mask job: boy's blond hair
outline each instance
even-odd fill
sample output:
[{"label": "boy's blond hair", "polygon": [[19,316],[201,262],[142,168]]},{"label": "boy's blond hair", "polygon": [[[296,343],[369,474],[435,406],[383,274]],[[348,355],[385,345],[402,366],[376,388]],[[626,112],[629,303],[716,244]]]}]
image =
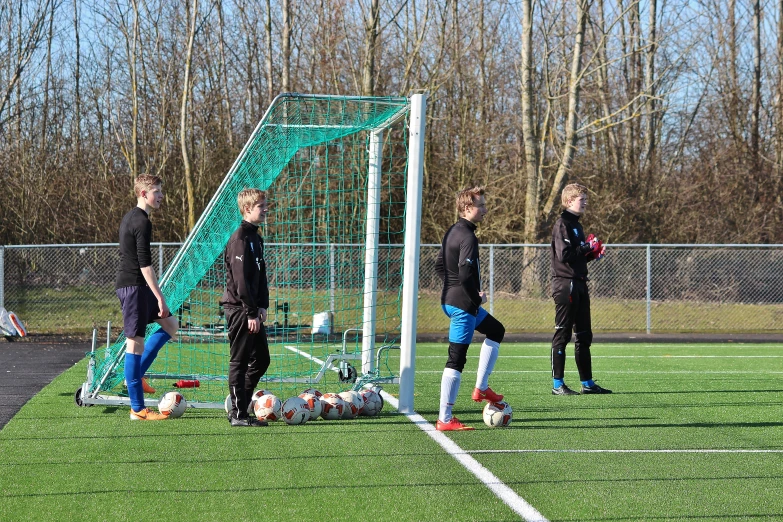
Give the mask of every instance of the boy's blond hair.
[{"label": "boy's blond hair", "polygon": [[152,190],[154,186],[158,185],[162,185],[162,180],[159,176],[153,175],[140,175],[135,179],[134,186],[134,191],[137,198],[142,197],[142,191],[148,191]]},{"label": "boy's blond hair", "polygon": [[583,195],[587,195],[588,191],[587,187],[576,183],[572,183],[564,187],[561,194],[561,203],[563,207],[568,207],[574,199],[581,197]]},{"label": "boy's blond hair", "polygon": [[458,214],[462,217],[469,207],[474,206],[476,198],[485,194],[485,186],[475,186],[473,187],[464,189],[456,194],[456,207]]},{"label": "boy's blond hair", "polygon": [[244,216],[245,207],[251,206],[259,201],[266,200],[266,192],[255,188],[246,188],[238,193],[237,202],[240,211]]}]

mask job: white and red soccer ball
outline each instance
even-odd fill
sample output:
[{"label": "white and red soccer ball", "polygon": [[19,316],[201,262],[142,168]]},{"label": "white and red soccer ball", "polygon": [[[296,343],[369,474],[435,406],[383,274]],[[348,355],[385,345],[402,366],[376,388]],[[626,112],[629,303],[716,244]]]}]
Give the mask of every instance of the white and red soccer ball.
[{"label": "white and red soccer ball", "polygon": [[282,404],[279,398],[272,394],[267,393],[257,398],[253,403],[253,411],[257,419],[267,421],[275,421],[282,418]]},{"label": "white and red soccer ball", "polygon": [[337,394],[327,393],[322,396],[321,401],[322,408],[321,417],[325,420],[339,420],[342,416],[346,406],[344,400]]},{"label": "white and red soccer ball", "polygon": [[366,416],[376,416],[383,409],[384,402],[379,393],[372,389],[365,389],[360,394],[363,400],[364,405],[361,411],[361,415]]},{"label": "white and red soccer ball", "polygon": [[338,394],[344,401],[346,406],[342,416],[343,419],[354,419],[359,415],[364,405],[364,401],[357,391],[348,390]]},{"label": "white and red soccer ball", "polygon": [[187,403],[183,395],[176,391],[171,391],[164,394],[158,404],[158,408],[160,413],[167,415],[171,418],[178,418],[183,415],[187,407]]},{"label": "white and red soccer ball", "polygon": [[510,405],[504,401],[493,403],[490,402],[485,405],[482,416],[485,424],[490,427],[506,427],[510,425],[512,420],[512,409]]},{"label": "white and red soccer ball", "polygon": [[304,392],[298,396],[303,399],[307,405],[310,411],[310,420],[315,420],[321,415],[322,409],[321,399],[313,393]]},{"label": "white and red soccer ball", "polygon": [[286,399],[282,406],[282,415],[285,422],[290,425],[297,425],[306,423],[310,418],[310,410],[305,400],[297,396]]}]

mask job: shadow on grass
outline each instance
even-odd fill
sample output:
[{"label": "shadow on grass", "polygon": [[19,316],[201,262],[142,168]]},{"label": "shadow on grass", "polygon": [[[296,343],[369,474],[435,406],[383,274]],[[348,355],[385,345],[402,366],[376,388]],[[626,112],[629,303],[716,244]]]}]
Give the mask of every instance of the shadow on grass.
[{"label": "shadow on grass", "polygon": [[616,392],[612,393],[615,395],[635,395],[658,394],[705,394],[728,393],[732,394],[747,393],[783,393],[783,389],[761,390],[738,389],[736,390],[710,390],[688,391],[638,391]]},{"label": "shadow on grass", "polygon": [[[701,515],[680,515],[658,516],[650,516],[646,515],[642,516],[603,517],[590,519],[595,522],[612,521],[622,520],[627,521],[635,520],[640,521],[667,520],[732,520],[736,519],[743,520],[761,519],[766,520],[779,520],[783,519],[783,512],[779,513],[757,514],[739,514],[731,515],[723,514]],[[563,522],[583,522],[583,519],[557,519]]]}]

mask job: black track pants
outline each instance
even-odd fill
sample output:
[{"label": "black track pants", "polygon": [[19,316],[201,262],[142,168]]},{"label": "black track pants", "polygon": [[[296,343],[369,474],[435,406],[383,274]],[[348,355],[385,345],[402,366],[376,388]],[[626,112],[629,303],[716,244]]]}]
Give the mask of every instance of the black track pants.
[{"label": "black track pants", "polygon": [[586,281],[575,279],[554,278],[552,285],[553,296],[556,308],[556,328],[552,343],[551,362],[553,379],[563,379],[566,356],[566,347],[571,338],[572,331],[576,331],[576,338],[574,350],[575,360],[581,381],[586,381],[592,379],[591,359],[590,348],[592,341],[592,336],[590,310],[590,301]]},{"label": "black track pants", "polygon": [[229,392],[231,396],[231,408],[230,415],[237,418],[247,417],[247,409],[253,392],[256,386],[269,367],[270,357],[265,327],[262,323],[260,332],[254,334],[249,332],[247,323],[248,319],[243,309],[224,308],[228,330],[228,335],[230,343],[230,357],[228,378]]}]

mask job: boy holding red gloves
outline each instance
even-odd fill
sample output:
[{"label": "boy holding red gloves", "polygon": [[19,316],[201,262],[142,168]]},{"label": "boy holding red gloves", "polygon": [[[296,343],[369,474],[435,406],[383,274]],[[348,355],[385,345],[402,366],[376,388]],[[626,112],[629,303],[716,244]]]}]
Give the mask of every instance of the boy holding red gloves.
[{"label": "boy holding red gloves", "polygon": [[579,393],[567,387],[564,382],[565,350],[574,330],[576,335],[574,355],[581,382],[581,393],[586,394],[606,394],[612,392],[595,383],[592,378],[590,346],[592,341],[587,263],[605,256],[605,246],[592,234],[586,237],[579,220],[586,210],[588,200],[587,187],[574,183],[566,186],[562,191],[561,200],[564,210],[554,225],[551,246],[552,293],[556,307],[556,325],[552,345],[551,359],[553,383],[552,395],[575,395]]}]

